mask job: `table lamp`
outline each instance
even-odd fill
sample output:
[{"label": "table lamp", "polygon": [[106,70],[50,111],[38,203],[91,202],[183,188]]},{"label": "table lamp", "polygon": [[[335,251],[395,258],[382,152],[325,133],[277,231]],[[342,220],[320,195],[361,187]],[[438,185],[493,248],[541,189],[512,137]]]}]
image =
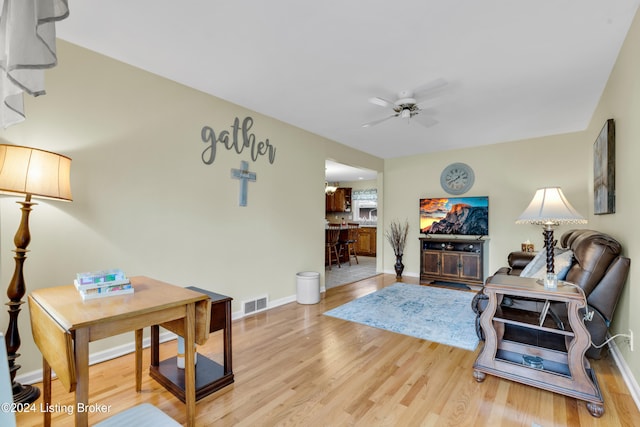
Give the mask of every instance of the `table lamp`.
[{"label": "table lamp", "polygon": [[22,216],[20,224],[14,238],[15,250],[15,270],[7,290],[9,322],[5,338],[14,402],[31,403],[39,397],[40,392],[36,387],[18,384],[15,380],[16,373],[20,366],[15,363],[21,343],[18,326],[18,317],[26,290],[26,286],[23,274],[23,267],[31,238],[28,220],[32,206],[38,204],[30,201],[32,197],[38,197],[71,201],[70,174],[71,158],[50,152],[28,147],[0,144],[0,192],[4,194],[16,194],[25,195],[25,200],[16,202],[21,205]]},{"label": "table lamp", "polygon": [[586,224],[587,220],[578,213],[568,201],[559,187],[550,187],[538,189],[529,205],[516,221],[517,224],[522,224],[529,223],[543,226],[543,235],[545,240],[546,254],[547,274],[554,274],[554,227],[563,224]]}]

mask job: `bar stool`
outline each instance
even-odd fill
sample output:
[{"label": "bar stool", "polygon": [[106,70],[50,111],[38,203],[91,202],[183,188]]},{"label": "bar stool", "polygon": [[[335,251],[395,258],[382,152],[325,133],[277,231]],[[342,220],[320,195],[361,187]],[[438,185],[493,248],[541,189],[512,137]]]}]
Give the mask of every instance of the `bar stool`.
[{"label": "bar stool", "polygon": [[352,265],[351,261],[351,257],[355,257],[356,264],[359,264],[356,251],[356,245],[358,237],[359,225],[358,223],[348,223],[347,230],[347,239],[342,242],[342,248],[346,250],[350,266]]},{"label": "bar stool", "polygon": [[340,231],[341,229],[339,225],[328,225],[326,231],[326,243],[327,255],[329,270],[333,269],[332,268],[332,264],[335,255],[335,260],[339,268],[341,268],[339,255],[338,250]]}]

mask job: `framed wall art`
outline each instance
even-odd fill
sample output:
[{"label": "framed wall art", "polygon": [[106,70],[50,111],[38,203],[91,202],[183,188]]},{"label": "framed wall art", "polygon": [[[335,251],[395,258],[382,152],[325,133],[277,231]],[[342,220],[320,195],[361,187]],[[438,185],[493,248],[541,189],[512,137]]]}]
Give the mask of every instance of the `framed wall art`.
[{"label": "framed wall art", "polygon": [[605,123],[594,144],[594,214],[598,215],[615,213],[615,125],[613,119],[608,119]]}]

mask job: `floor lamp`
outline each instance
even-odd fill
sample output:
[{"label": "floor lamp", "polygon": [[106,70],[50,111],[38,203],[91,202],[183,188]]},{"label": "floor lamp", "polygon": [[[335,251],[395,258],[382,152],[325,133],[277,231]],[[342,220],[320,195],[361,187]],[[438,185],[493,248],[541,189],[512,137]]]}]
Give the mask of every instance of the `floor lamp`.
[{"label": "floor lamp", "polygon": [[31,239],[28,220],[30,211],[35,203],[31,201],[31,196],[71,201],[70,176],[71,159],[65,156],[33,148],[19,146],[0,144],[0,192],[4,193],[25,195],[25,200],[17,202],[21,205],[21,221],[14,238],[15,250],[15,270],[7,290],[9,322],[5,338],[14,402],[18,403],[31,403],[39,397],[40,392],[36,387],[18,384],[15,380],[16,372],[20,367],[16,362],[21,341],[18,326],[18,317],[26,290],[23,268],[29,243]]},{"label": "floor lamp", "polygon": [[545,240],[546,252],[547,274],[554,275],[554,227],[563,224],[586,224],[587,220],[578,213],[568,201],[559,187],[548,187],[537,190],[529,205],[516,221],[517,224],[534,224],[543,226],[543,235]]}]

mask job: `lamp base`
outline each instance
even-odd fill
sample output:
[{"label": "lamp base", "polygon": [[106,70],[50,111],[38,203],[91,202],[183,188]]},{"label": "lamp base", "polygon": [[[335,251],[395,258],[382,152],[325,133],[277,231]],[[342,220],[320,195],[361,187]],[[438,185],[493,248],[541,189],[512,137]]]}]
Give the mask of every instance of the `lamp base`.
[{"label": "lamp base", "polygon": [[544,229],[543,234],[546,248],[546,257],[547,273],[554,273],[554,248],[555,244],[554,239],[554,232],[552,226],[548,226]]},{"label": "lamp base", "polygon": [[34,402],[38,399],[40,395],[40,391],[37,387],[30,385],[23,385],[19,383],[14,381],[12,385],[13,395],[13,399],[14,403],[24,403],[29,404]]}]

